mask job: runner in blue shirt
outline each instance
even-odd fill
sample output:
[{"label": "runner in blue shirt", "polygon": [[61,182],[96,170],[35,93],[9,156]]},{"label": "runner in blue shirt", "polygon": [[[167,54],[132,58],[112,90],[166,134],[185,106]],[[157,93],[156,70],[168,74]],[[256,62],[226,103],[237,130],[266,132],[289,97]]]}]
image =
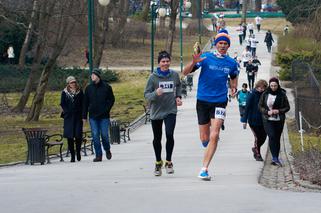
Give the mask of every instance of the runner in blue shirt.
[{"label": "runner in blue shirt", "polygon": [[210,180],[211,178],[208,173],[208,168],[212,158],[216,150],[219,137],[220,130],[225,118],[225,110],[228,100],[227,95],[228,91],[227,84],[228,76],[230,77],[231,95],[234,96],[237,91],[238,73],[237,62],[232,58],[227,55],[227,51],[230,46],[230,38],[228,34],[224,33],[220,33],[216,35],[214,43],[216,51],[208,53],[194,53],[192,61],[184,68],[183,73],[185,75],[195,71],[199,68],[201,68],[198,84],[197,97],[197,111],[200,134],[200,138],[203,144],[206,148],[203,161],[203,166],[198,177],[204,180]]}]

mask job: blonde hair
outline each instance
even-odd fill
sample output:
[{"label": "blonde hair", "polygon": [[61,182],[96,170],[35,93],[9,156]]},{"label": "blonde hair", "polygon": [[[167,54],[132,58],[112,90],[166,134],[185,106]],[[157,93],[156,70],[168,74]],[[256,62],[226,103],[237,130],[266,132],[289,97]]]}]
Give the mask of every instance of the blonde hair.
[{"label": "blonde hair", "polygon": [[264,87],[266,89],[268,86],[268,84],[266,80],[261,79],[259,80],[255,83],[255,88],[262,87]]}]

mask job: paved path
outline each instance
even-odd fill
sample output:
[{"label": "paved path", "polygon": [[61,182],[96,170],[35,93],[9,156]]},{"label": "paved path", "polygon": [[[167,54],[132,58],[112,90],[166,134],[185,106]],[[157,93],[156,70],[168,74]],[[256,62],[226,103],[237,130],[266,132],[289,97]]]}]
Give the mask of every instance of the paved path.
[{"label": "paved path", "polygon": [[[237,104],[235,100],[229,104],[226,125],[226,130],[221,133],[221,140],[217,152],[210,167],[210,173],[214,176],[213,181],[209,182],[201,181],[196,177],[200,169],[203,152],[198,136],[198,129],[195,110],[195,88],[184,101],[184,105],[179,110],[175,135],[176,141],[173,158],[176,174],[153,177],[154,161],[154,156],[151,142],[152,136],[150,125],[144,125],[131,135],[132,141],[126,144],[112,145],[113,159],[109,161],[105,160],[100,163],[92,163],[92,157],[84,157],[80,163],[74,163],[54,161],[52,164],[43,166],[39,165],[31,166],[19,165],[0,169],[0,213],[28,213],[75,212],[79,213],[98,212],[132,212],[139,213],[190,212],[247,213],[256,212],[299,213],[303,212],[316,213],[321,211],[321,193],[303,193],[277,190],[266,188],[257,183],[263,166],[263,162],[257,162],[253,159],[251,151],[252,143],[252,135],[249,129],[243,130],[240,125]],[[258,55],[262,63],[258,76],[268,80],[271,56],[263,45],[264,31],[257,35],[259,42]],[[242,49],[236,42],[236,32],[230,29],[233,38],[231,52],[232,54],[236,49],[240,54]],[[245,72],[242,70],[239,83],[246,82]]]}]

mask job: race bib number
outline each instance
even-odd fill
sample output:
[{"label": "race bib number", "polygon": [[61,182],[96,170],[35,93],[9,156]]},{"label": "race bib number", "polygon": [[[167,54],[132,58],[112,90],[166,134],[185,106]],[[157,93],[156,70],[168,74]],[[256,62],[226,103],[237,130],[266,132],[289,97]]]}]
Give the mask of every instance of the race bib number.
[{"label": "race bib number", "polygon": [[216,107],[215,110],[215,117],[216,119],[220,119],[225,120],[226,113],[226,109],[224,108]]},{"label": "race bib number", "polygon": [[174,92],[174,81],[161,81],[163,82],[159,82],[159,87],[162,88],[164,93],[167,93]]},{"label": "race bib number", "polygon": [[249,76],[253,76],[253,72],[249,72],[248,74]]}]

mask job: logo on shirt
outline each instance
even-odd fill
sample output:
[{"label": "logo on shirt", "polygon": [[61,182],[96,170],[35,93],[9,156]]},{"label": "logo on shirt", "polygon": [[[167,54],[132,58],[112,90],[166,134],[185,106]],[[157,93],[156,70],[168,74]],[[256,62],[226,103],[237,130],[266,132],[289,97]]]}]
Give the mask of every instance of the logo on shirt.
[{"label": "logo on shirt", "polygon": [[230,70],[232,70],[228,67],[222,67],[215,65],[209,65],[209,69],[213,70],[218,71],[224,72],[226,74],[230,73]]}]

